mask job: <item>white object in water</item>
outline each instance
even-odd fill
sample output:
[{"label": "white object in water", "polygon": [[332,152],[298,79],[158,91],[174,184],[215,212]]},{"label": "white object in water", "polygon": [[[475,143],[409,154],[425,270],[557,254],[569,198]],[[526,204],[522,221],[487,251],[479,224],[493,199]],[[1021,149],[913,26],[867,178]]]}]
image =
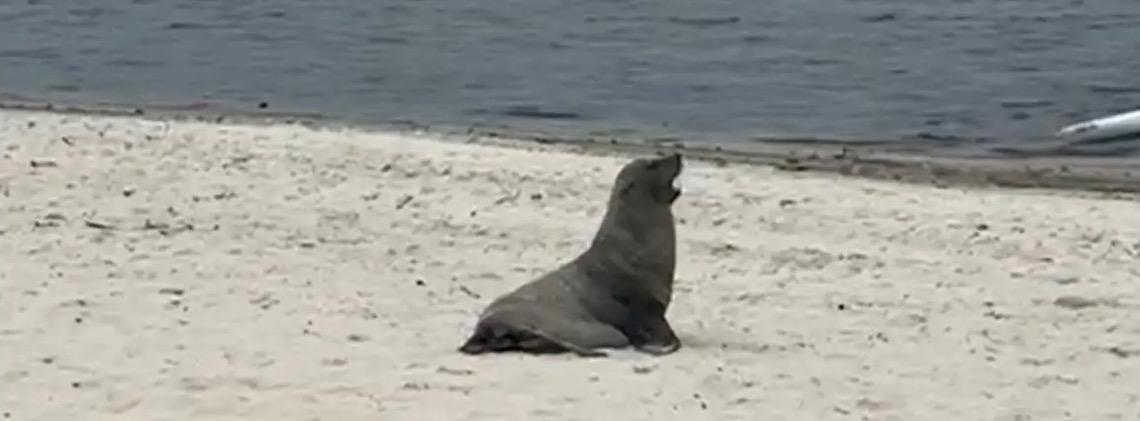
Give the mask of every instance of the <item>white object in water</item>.
[{"label": "white object in water", "polygon": [[1084,141],[1110,138],[1132,134],[1140,135],[1140,109],[1077,123],[1063,128],[1057,132],[1057,136],[1080,141]]}]

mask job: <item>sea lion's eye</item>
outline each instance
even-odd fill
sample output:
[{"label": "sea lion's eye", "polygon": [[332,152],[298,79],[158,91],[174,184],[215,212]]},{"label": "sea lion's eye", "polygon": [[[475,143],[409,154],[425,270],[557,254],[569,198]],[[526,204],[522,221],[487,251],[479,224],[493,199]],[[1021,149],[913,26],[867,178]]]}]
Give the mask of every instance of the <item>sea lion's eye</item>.
[{"label": "sea lion's eye", "polygon": [[660,162],[655,160],[654,161],[650,161],[648,165],[647,164],[647,168],[651,170],[655,170],[658,166]]}]

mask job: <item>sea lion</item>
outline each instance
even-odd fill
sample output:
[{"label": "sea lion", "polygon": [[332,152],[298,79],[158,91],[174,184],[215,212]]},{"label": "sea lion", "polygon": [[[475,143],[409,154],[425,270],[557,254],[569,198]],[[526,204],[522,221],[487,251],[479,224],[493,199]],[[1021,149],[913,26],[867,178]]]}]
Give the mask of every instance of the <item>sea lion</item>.
[{"label": "sea lion", "polygon": [[664,316],[671,300],[675,266],[675,229],[671,205],[682,193],[674,184],[682,169],[682,157],[675,153],[663,157],[634,159],[623,166],[616,177],[602,222],[587,250],[568,263],[497,298],[482,312],[472,334],[458,350],[467,354],[508,351],[542,353],[570,351],[582,356],[605,356],[604,348],[620,348],[632,346],[639,351],[655,355],[669,354],[680,348],[681,343]]}]

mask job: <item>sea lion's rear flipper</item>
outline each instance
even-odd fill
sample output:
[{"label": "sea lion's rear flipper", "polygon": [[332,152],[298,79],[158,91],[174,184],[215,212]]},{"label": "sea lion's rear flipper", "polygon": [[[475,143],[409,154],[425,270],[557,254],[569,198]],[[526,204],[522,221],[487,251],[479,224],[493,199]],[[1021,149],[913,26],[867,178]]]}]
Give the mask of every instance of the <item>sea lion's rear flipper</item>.
[{"label": "sea lion's rear flipper", "polygon": [[631,334],[630,341],[637,350],[654,355],[662,355],[669,354],[678,350],[681,346],[681,342],[667,321],[663,317],[644,320],[643,325]]},{"label": "sea lion's rear flipper", "polygon": [[473,355],[489,352],[520,351],[535,353],[542,353],[559,352],[565,350],[565,346],[551,340],[540,334],[527,329],[491,321],[481,323],[476,327],[475,331],[458,350],[464,353]]},{"label": "sea lion's rear flipper", "polygon": [[569,351],[584,357],[596,357],[608,355],[599,348],[617,348],[629,345],[625,336],[611,326],[589,321],[545,317],[540,319],[517,322],[505,320],[483,320],[476,328],[474,333],[458,350],[468,354],[477,354],[489,352],[520,351],[539,354]]}]

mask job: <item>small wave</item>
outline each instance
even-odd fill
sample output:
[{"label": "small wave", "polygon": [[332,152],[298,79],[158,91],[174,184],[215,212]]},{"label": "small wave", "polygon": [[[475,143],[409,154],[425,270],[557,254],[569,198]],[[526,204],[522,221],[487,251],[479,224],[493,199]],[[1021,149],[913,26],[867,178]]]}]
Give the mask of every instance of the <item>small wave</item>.
[{"label": "small wave", "polygon": [[380,74],[370,74],[360,78],[359,82],[367,86],[375,86],[384,85],[387,83],[387,79],[384,75]]},{"label": "small wave", "polygon": [[898,14],[891,12],[863,17],[861,20],[865,22],[873,23],[894,21],[899,18]]},{"label": "small wave", "polygon": [[772,38],[767,36],[750,34],[751,35],[746,35],[741,37],[741,41],[748,43],[760,43],[767,42],[772,40]]},{"label": "small wave", "polygon": [[1073,141],[1070,145],[1076,146],[1089,145],[1094,145],[1115,144],[1128,142],[1131,143],[1136,143],[1140,146],[1140,135],[1134,133],[1103,138],[1099,138]]},{"label": "small wave", "polygon": [[865,147],[891,145],[899,142],[887,139],[861,139],[857,138],[845,139],[821,137],[801,136],[773,137],[762,137],[756,136],[748,139],[752,142],[759,144],[786,145],[807,145],[830,146]]},{"label": "small wave", "polygon": [[1023,158],[1046,157],[1056,157],[1060,156],[1069,157],[1102,158],[1116,158],[1140,155],[1140,144],[1109,147],[1083,147],[1079,145],[1065,145],[1035,149],[1006,145],[989,148],[988,151],[994,154],[1007,157]]},{"label": "small wave", "polygon": [[584,20],[589,23],[610,22],[626,23],[641,22],[649,20],[646,16],[587,16]]},{"label": "small wave", "polygon": [[1140,86],[1124,86],[1116,85],[1094,84],[1088,86],[1089,90],[1096,93],[1119,94],[1135,94],[1140,93]]},{"label": "small wave", "polygon": [[568,111],[548,110],[544,110],[539,107],[526,105],[528,106],[511,106],[499,112],[500,115],[511,117],[543,119],[581,119],[582,117],[579,113]]},{"label": "small wave", "polygon": [[4,50],[0,50],[0,58],[30,59],[39,60],[49,60],[59,58],[59,54],[54,48],[46,47],[40,48],[32,48]]},{"label": "small wave", "polygon": [[108,14],[116,13],[114,9],[103,8],[97,6],[93,7],[84,7],[67,10],[68,15],[80,18],[93,20]]},{"label": "small wave", "polygon": [[398,36],[390,36],[379,35],[366,38],[366,41],[370,44],[398,45],[403,45],[410,44],[411,40],[407,38]]},{"label": "small wave", "polygon": [[942,134],[923,131],[924,132],[919,132],[914,135],[915,139],[943,144],[975,144],[988,142],[989,139],[982,137],[971,137],[955,135]]},{"label": "small wave", "polygon": [[74,84],[53,84],[45,87],[48,90],[54,92],[64,92],[68,93],[79,92],[83,89],[79,86]]},{"label": "small wave", "polygon": [[208,29],[207,25],[201,23],[191,22],[171,22],[166,25],[166,29],[173,30],[189,30],[204,29]]},{"label": "small wave", "polygon": [[157,67],[161,65],[158,61],[133,58],[112,58],[105,61],[105,64],[115,67],[137,68],[140,67]]},{"label": "small wave", "polygon": [[692,26],[703,27],[726,25],[735,24],[740,22],[742,18],[735,16],[729,17],[668,17],[669,22]]}]

